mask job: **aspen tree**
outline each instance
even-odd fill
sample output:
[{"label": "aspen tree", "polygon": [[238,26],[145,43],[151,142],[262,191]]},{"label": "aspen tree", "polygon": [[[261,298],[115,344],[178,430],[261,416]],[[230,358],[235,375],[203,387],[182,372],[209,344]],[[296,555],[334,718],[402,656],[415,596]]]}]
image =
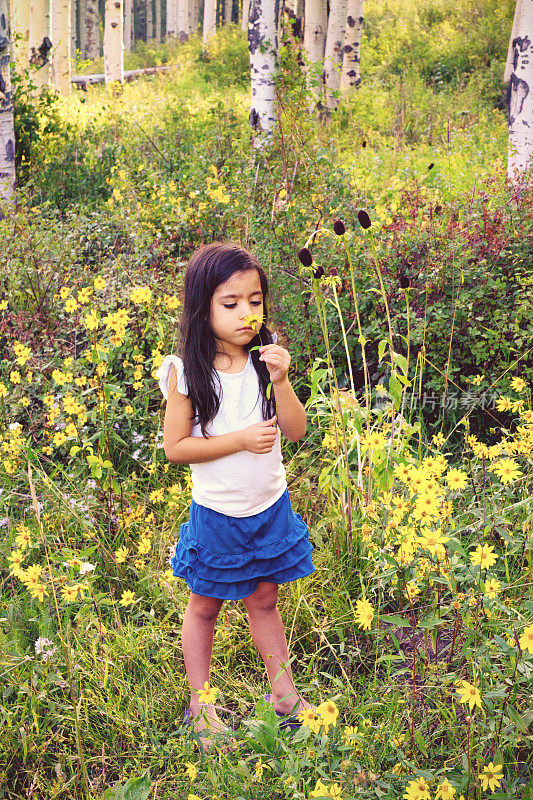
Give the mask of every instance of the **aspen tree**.
[{"label": "aspen tree", "polygon": [[71,60],[70,56],[71,44],[71,0],[53,0],[52,7],[52,40],[53,44],[52,59],[52,74],[54,87],[63,94],[68,95],[71,90]]},{"label": "aspen tree", "polygon": [[155,9],[154,32],[154,38],[155,42],[160,43],[161,41],[161,33],[162,11],[162,7],[161,0],[155,0]]},{"label": "aspen tree", "polygon": [[15,176],[15,149],[14,120],[10,68],[10,30],[9,17],[6,0],[0,0],[0,79],[2,90],[2,94],[0,98],[0,197],[5,200],[9,200],[14,196]]},{"label": "aspen tree", "polygon": [[209,41],[216,31],[216,0],[204,0],[204,10],[203,33],[203,52],[206,53],[209,48]]},{"label": "aspen tree", "polygon": [[[324,59],[327,27],[327,9],[326,0],[306,0],[305,9],[304,36],[304,49],[308,62],[308,75],[313,73],[312,65],[322,61]],[[319,95],[319,88],[310,86],[314,91],[315,95]]]},{"label": "aspen tree", "polygon": [[331,0],[326,39],[324,65],[324,76],[326,96],[326,106],[328,110],[334,110],[339,102],[336,93],[340,89],[342,62],[345,36],[347,0]]},{"label": "aspen tree", "polygon": [[85,24],[86,58],[92,60],[99,58],[100,54],[100,18],[98,0],[85,0]]},{"label": "aspen tree", "polygon": [[517,27],[521,12],[523,0],[516,0],[513,22],[512,32],[510,37],[507,56],[503,79],[504,83],[508,82],[511,76],[513,64],[513,56],[514,54],[513,41],[517,34]]},{"label": "aspen tree", "polygon": [[178,27],[178,0],[167,0],[166,19],[166,37],[171,38],[176,36]]},{"label": "aspen tree", "polygon": [[77,0],[79,28],[79,42],[78,47],[83,59],[87,59],[87,48],[86,25],[86,0]]},{"label": "aspen tree", "polygon": [[507,94],[509,141],[508,167],[507,172],[509,178],[515,185],[520,182],[522,173],[533,166],[533,0],[522,0],[517,23],[513,29],[514,37],[512,41],[513,54],[512,67]]},{"label": "aspen tree", "polygon": [[29,28],[30,0],[11,0],[12,4],[12,9],[13,33],[18,35],[20,38],[14,42],[13,52],[15,65],[17,72],[21,72],[28,67],[29,51]]},{"label": "aspen tree", "polygon": [[30,0],[29,27],[29,62],[37,68],[32,74],[32,80],[38,89],[50,83],[50,59],[52,46],[51,35],[50,9],[48,0]]},{"label": "aspen tree", "polygon": [[104,48],[104,65],[105,81],[106,85],[116,82],[123,83],[124,79],[123,52],[123,9],[122,0],[106,0],[105,7]]},{"label": "aspen tree", "polygon": [[190,31],[192,35],[196,35],[198,33],[200,4],[198,0],[189,0],[189,16],[190,14],[189,25]]},{"label": "aspen tree", "polygon": [[76,0],[71,0],[71,13],[70,36],[70,57],[75,65],[76,60],[77,44],[77,4]]},{"label": "aspen tree", "polygon": [[152,0],[145,0],[146,26],[146,42],[153,40],[153,5]]},{"label": "aspen tree", "polygon": [[124,47],[126,52],[130,52],[132,47],[132,38],[133,16],[133,0],[124,0]]},{"label": "aspen tree", "polygon": [[177,30],[178,40],[181,42],[188,40],[190,33],[190,12],[189,5],[192,0],[178,0],[178,21]]},{"label": "aspen tree", "polygon": [[250,6],[248,35],[251,70],[251,86],[252,98],[250,116],[250,123],[255,133],[254,140],[254,148],[262,148],[270,143],[276,120],[275,93],[275,80],[277,69],[278,34],[279,14],[279,0],[269,0],[268,4],[260,0],[251,0]]},{"label": "aspen tree", "polygon": [[361,81],[360,76],[360,48],[363,18],[362,14],[363,8],[363,0],[347,0],[347,12],[343,64],[341,80],[341,89],[348,90],[359,87]]},{"label": "aspen tree", "polygon": [[232,8],[233,4],[232,0],[224,0],[224,24],[229,25],[232,20]]},{"label": "aspen tree", "polygon": [[250,0],[242,0],[242,8],[241,25],[241,29],[246,33],[248,32],[249,12]]}]

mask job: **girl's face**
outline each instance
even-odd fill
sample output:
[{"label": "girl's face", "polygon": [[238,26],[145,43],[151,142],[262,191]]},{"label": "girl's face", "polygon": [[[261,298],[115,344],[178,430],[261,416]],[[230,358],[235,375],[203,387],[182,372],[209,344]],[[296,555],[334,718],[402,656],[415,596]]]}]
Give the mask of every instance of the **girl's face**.
[{"label": "girl's face", "polygon": [[255,269],[235,272],[230,278],[215,289],[211,300],[210,323],[214,336],[223,346],[224,351],[232,354],[242,354],[244,346],[248,344],[255,334],[253,328],[245,323],[244,319],[250,315],[257,315],[261,320],[263,315],[263,296],[259,274]]}]

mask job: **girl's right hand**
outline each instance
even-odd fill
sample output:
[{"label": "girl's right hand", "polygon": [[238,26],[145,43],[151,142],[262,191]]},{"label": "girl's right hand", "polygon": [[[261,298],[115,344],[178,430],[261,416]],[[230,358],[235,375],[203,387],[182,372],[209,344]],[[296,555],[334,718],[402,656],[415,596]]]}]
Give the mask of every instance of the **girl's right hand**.
[{"label": "girl's right hand", "polygon": [[277,434],[277,416],[272,418],[249,426],[241,431],[242,439],[243,449],[254,453],[263,454],[269,453],[273,448]]}]

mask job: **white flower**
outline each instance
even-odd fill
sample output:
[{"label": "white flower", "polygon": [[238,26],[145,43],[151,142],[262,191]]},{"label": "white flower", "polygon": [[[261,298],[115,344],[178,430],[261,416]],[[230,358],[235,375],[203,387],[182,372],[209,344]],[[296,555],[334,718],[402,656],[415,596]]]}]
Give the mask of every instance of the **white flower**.
[{"label": "white flower", "polygon": [[37,655],[42,655],[43,659],[46,660],[50,659],[54,654],[56,652],[57,648],[51,641],[44,637],[39,637],[35,643],[35,651]]},{"label": "white flower", "polygon": [[95,565],[88,562],[84,562],[81,566],[79,571],[81,576],[82,575],[83,575],[94,570],[95,569]]}]

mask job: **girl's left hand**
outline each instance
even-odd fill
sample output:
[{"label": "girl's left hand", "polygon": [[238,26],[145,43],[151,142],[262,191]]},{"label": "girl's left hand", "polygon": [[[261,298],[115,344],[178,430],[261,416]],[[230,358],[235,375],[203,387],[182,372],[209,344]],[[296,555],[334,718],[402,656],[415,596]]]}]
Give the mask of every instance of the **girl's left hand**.
[{"label": "girl's left hand", "polygon": [[287,377],[288,371],[291,361],[290,355],[287,350],[276,344],[269,344],[259,347],[260,355],[259,360],[266,363],[270,376],[270,378],[273,384],[281,383]]}]

